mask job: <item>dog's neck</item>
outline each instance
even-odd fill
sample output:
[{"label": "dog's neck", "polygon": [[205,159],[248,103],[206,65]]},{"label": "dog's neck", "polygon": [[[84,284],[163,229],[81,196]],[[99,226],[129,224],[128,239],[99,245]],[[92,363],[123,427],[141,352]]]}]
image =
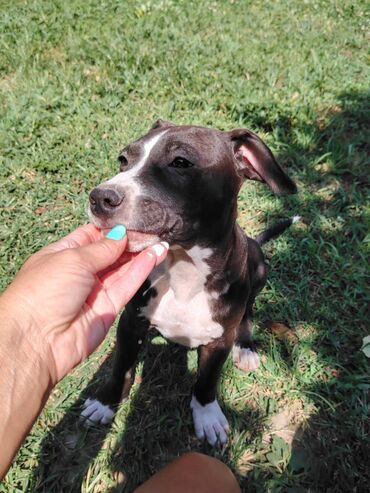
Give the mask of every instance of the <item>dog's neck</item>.
[{"label": "dog's neck", "polygon": [[[189,248],[184,248],[178,245],[171,246],[168,255],[166,265],[166,269],[172,272],[171,278],[169,279],[171,286],[179,295],[185,290],[185,298],[187,293],[194,292],[206,286],[209,291],[217,291],[222,293],[226,288],[226,286],[235,281],[235,279],[245,275],[245,271],[243,267],[247,257],[246,244],[244,239],[244,235],[239,226],[235,223],[232,233],[227,236],[222,237],[222,240],[212,245],[206,246],[203,243],[195,244]],[[182,289],[183,284],[186,284],[186,289]]]},{"label": "dog's neck", "polygon": [[208,277],[211,273],[211,268],[207,261],[211,257],[213,253],[212,249],[203,247],[196,245],[187,250],[177,245],[173,245],[169,250],[166,260],[163,265],[163,267],[159,266],[160,271],[162,269],[167,278],[169,287],[174,292],[175,298],[184,302],[189,301],[200,292],[204,290]]}]

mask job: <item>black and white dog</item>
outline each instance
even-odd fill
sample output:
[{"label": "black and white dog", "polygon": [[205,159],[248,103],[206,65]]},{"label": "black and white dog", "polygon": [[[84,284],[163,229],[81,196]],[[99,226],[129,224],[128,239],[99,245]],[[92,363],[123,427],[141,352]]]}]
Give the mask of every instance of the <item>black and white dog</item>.
[{"label": "black and white dog", "polygon": [[129,382],[135,362],[149,329],[154,326],[166,339],[191,348],[198,348],[198,375],[190,405],[197,437],[207,439],[210,444],[227,442],[228,423],[216,399],[217,385],[224,362],[231,351],[235,363],[240,369],[248,371],[258,367],[259,359],[251,340],[251,319],[254,300],[266,281],[267,270],[260,244],[281,232],[294,221],[289,219],[266,231],[255,240],[246,236],[236,222],[238,192],[245,178],[265,182],[276,194],[296,193],[296,186],[278,165],[269,149],[257,135],[246,129],[239,129],[227,132],[195,126],[180,126],[159,120],[148,133],[123,149],[119,155],[120,171],[116,176],[95,188],[90,195],[90,220],[103,230],[119,223],[127,226],[129,251],[138,251],[159,241],[167,241],[170,246],[167,258],[151,274],[138,293],[126,307],[119,322],[113,373],[108,383],[92,398],[85,402],[82,415],[90,421],[105,423],[110,421],[121,398],[124,386]]}]

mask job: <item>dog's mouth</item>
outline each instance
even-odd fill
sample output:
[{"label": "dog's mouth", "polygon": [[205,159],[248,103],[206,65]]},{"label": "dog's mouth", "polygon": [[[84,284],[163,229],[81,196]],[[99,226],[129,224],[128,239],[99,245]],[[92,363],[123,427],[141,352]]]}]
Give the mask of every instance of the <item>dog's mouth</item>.
[{"label": "dog's mouth", "polygon": [[[160,235],[158,232],[146,231],[141,231],[135,228],[135,224],[130,224],[126,221],[123,223],[127,229],[127,243],[126,252],[136,253],[141,251],[161,241]],[[88,208],[88,215],[91,222],[98,228],[99,228],[104,236],[115,226],[116,222],[111,220],[105,220],[96,216],[97,215],[93,214],[90,208]]]},{"label": "dog's mouth", "polygon": [[[139,252],[161,241],[158,234],[127,229],[127,241],[128,239],[126,250],[128,252],[134,253]],[[100,228],[103,234],[105,235],[109,232],[111,228]]]}]

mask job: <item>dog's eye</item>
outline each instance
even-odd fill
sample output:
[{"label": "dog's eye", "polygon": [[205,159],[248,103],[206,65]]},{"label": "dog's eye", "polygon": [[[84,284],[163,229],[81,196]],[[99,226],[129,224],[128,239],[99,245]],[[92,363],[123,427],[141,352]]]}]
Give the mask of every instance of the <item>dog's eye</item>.
[{"label": "dog's eye", "polygon": [[127,168],[128,162],[127,158],[123,155],[120,155],[118,158],[118,160],[120,164],[120,168],[121,172],[126,166]]},{"label": "dog's eye", "polygon": [[185,168],[189,168],[193,166],[193,164],[184,158],[180,157],[176,157],[173,161],[169,166],[171,167],[183,169]]}]

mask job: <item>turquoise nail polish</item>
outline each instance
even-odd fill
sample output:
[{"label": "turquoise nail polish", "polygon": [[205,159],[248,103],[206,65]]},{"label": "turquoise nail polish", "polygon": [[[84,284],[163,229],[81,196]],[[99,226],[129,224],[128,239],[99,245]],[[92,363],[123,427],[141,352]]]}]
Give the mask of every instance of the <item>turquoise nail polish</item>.
[{"label": "turquoise nail polish", "polygon": [[126,229],[124,225],[122,225],[118,224],[111,229],[106,236],[106,238],[114,240],[119,240],[123,239],[126,234]]}]

